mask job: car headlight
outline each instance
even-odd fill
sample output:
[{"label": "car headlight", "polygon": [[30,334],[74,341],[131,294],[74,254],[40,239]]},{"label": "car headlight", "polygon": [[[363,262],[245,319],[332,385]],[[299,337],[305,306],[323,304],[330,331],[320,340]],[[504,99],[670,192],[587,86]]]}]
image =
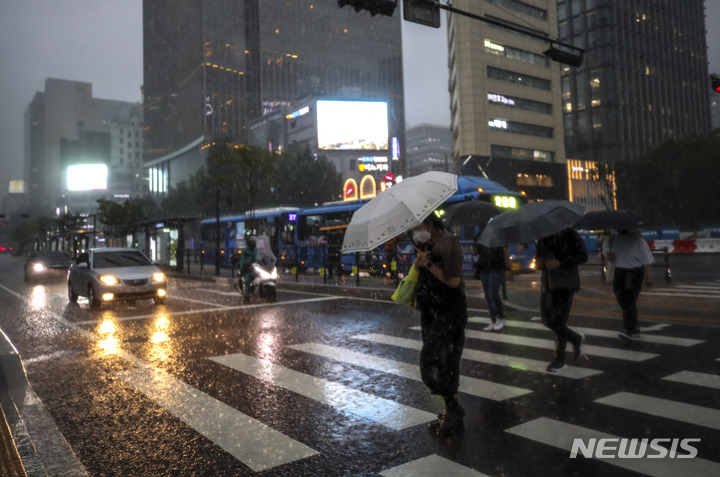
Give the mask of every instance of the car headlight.
[{"label": "car headlight", "polygon": [[43,264],[39,263],[35,263],[33,266],[33,270],[36,272],[40,272],[44,270],[45,268]]},{"label": "car headlight", "polygon": [[153,274],[153,280],[157,282],[161,282],[165,280],[165,276],[164,273],[159,272]]},{"label": "car headlight", "polygon": [[119,281],[114,277],[110,275],[104,275],[99,277],[99,280],[103,283],[110,286],[116,285]]}]

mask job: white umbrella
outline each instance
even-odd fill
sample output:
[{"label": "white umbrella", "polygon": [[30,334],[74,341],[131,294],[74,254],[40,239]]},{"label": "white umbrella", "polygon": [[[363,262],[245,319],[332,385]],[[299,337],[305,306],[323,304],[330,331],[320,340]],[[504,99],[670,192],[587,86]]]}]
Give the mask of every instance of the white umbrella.
[{"label": "white umbrella", "polygon": [[342,252],[355,252],[368,251],[414,227],[421,222],[446,200],[457,191],[457,175],[436,171],[432,171],[406,179],[381,193],[355,212],[344,236]]}]

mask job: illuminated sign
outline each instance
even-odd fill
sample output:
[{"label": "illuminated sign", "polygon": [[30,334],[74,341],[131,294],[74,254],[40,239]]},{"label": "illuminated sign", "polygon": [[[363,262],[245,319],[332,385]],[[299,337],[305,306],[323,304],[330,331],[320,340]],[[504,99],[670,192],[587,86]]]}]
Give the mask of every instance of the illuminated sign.
[{"label": "illuminated sign", "polygon": [[516,198],[512,196],[494,196],[494,202],[497,207],[504,208],[516,208],[518,204]]},{"label": "illuminated sign", "polygon": [[358,199],[358,188],[357,183],[354,179],[350,178],[346,180],[343,189],[343,201],[352,201]]},{"label": "illuminated sign", "polygon": [[320,100],[316,102],[317,120],[318,148],[322,150],[388,150],[389,140],[388,102],[360,101],[340,101]]},{"label": "illuminated sign", "polygon": [[485,39],[484,44],[485,48],[495,51],[502,52],[506,51],[505,50],[505,48],[501,45],[492,42],[491,40]]},{"label": "illuminated sign", "polygon": [[498,103],[510,106],[515,106],[515,100],[513,99],[508,98],[502,95],[493,93],[488,93],[487,96],[488,100],[495,103]]},{"label": "illuminated sign", "polygon": [[360,185],[360,199],[367,199],[375,197],[377,193],[377,188],[375,179],[370,175],[365,175],[362,179]]},{"label": "illuminated sign", "polygon": [[25,182],[22,180],[12,180],[10,181],[9,182],[9,194],[23,194],[25,191]]},{"label": "illuminated sign", "polygon": [[393,160],[399,160],[400,156],[400,145],[399,140],[397,137],[393,137],[391,141],[391,145],[392,157]]},{"label": "illuminated sign", "polygon": [[359,156],[358,161],[362,163],[386,163],[388,162],[388,158],[384,156],[363,156],[365,157],[360,157]]},{"label": "illuminated sign", "polygon": [[507,121],[506,120],[498,119],[490,119],[488,123],[491,128],[502,129],[508,129]]},{"label": "illuminated sign", "polygon": [[108,181],[108,167],[104,164],[81,164],[68,166],[67,171],[67,190],[72,191],[106,190]]},{"label": "illuminated sign", "polygon": [[295,119],[299,117],[303,116],[309,113],[310,111],[310,106],[306,106],[298,110],[287,115],[286,114],[286,119],[289,120]]},{"label": "illuminated sign", "polygon": [[361,172],[384,171],[389,171],[389,165],[380,163],[378,164],[359,164],[357,169]]},{"label": "illuminated sign", "polygon": [[297,214],[295,213],[289,213],[288,216],[288,221],[293,222],[297,221]]}]

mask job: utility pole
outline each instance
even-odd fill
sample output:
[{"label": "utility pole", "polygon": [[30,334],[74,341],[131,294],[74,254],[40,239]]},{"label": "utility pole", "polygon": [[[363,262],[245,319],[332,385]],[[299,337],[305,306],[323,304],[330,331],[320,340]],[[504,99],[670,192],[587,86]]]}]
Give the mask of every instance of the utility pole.
[{"label": "utility pole", "polygon": [[216,237],[215,244],[215,272],[216,276],[220,276],[220,267],[221,263],[220,250],[220,235],[221,231],[220,222],[220,191],[218,188],[216,191],[216,228],[215,232]]}]

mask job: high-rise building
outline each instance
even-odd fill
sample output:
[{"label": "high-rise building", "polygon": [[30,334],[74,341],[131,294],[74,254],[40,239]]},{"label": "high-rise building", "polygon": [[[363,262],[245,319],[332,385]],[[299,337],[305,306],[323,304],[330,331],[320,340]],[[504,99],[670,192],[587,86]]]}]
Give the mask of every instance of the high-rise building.
[{"label": "high-rise building", "polygon": [[400,16],[385,17],[339,8],[336,2],[269,0],[144,0],[144,74],[146,166],[149,170],[151,189],[160,192],[186,178],[204,163],[204,149],[211,140],[222,139],[243,143],[249,140],[248,123],[276,110],[291,107],[298,101],[309,96],[339,99],[389,101],[391,135],[402,140],[404,128],[403,79]]},{"label": "high-rise building", "polygon": [[144,128],[143,117],[143,105],[137,104],[128,117],[113,124],[110,133],[110,161],[109,165],[111,182],[110,186],[118,196],[137,197],[148,193],[148,178],[143,166],[143,132]]},{"label": "high-rise building", "polygon": [[[513,160],[552,162],[564,163],[565,158],[562,125],[560,67],[542,54],[549,47],[546,42],[528,35],[451,13],[448,26],[450,77],[451,124],[453,145],[453,155],[457,165],[467,155],[492,157],[494,161]],[[553,37],[557,36],[556,0],[454,0],[453,7]]]},{"label": "high-rise building", "polygon": [[406,129],[407,154],[406,169],[408,175],[415,175],[432,170],[445,171],[453,171],[452,142],[452,135],[449,127],[425,124]]},{"label": "high-rise building", "polygon": [[673,0],[558,0],[559,34],[561,40],[586,49],[584,64],[578,68],[565,67],[562,71],[564,126],[568,158],[606,162],[634,159],[665,140],[686,135],[707,133],[710,127],[710,119],[704,0],[689,0],[680,2]]},{"label": "high-rise building", "polygon": [[[68,177],[70,166],[104,166],[106,172],[110,162],[110,132],[114,124],[127,118],[140,107],[137,103],[93,98],[91,83],[48,78],[43,92],[36,93],[25,113],[25,185],[30,205],[37,214],[48,214],[68,204],[68,200],[82,191],[100,190],[102,177],[89,177],[85,175],[91,168],[75,168],[76,176]],[[84,209],[94,206],[93,200],[82,202]],[[92,169],[96,173],[102,173],[102,167]],[[93,179],[98,179],[98,183],[89,183]]]},{"label": "high-rise building", "polygon": [[712,128],[715,129],[720,128],[720,95],[716,94],[711,97],[711,102],[710,106],[711,110],[711,120]]}]

